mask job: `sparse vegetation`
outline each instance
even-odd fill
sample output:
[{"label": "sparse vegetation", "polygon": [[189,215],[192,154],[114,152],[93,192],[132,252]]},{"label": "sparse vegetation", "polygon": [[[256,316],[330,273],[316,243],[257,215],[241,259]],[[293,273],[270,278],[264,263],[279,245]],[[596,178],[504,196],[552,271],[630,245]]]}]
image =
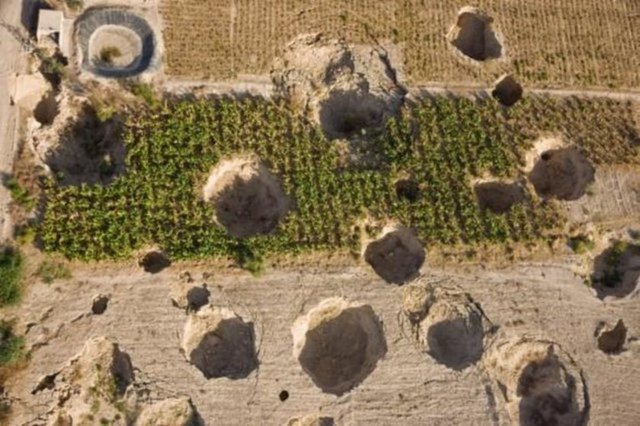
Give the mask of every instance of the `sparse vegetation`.
[{"label": "sparse vegetation", "polygon": [[20,288],[22,276],[22,258],[20,252],[12,248],[0,249],[0,307],[6,305],[16,302],[20,296]]},{"label": "sparse vegetation", "polygon": [[118,111],[117,108],[106,99],[104,99],[94,94],[89,97],[90,102],[95,112],[97,119],[102,123],[103,123],[114,117]]},{"label": "sparse vegetation", "polygon": [[13,331],[13,324],[5,321],[0,321],[0,366],[4,366],[16,363],[24,357],[24,339],[20,336],[16,336]]},{"label": "sparse vegetation", "polygon": [[15,239],[19,245],[23,245],[30,244],[34,242],[37,236],[37,225],[33,224],[25,224],[20,226],[16,226],[15,231]]},{"label": "sparse vegetation", "polygon": [[65,70],[65,66],[64,62],[55,57],[47,57],[43,59],[42,65],[42,69],[43,73],[61,76],[63,75]]},{"label": "sparse vegetation", "polygon": [[50,56],[43,50],[38,49],[34,52],[41,62],[39,70],[42,74],[55,88],[59,88],[62,80],[65,75],[67,62],[65,58],[59,54]]},{"label": "sparse vegetation", "polygon": [[71,273],[68,267],[63,262],[51,259],[46,259],[41,262],[36,271],[36,274],[44,283],[49,284],[56,280],[61,279],[67,279],[71,277]]},{"label": "sparse vegetation", "polygon": [[147,105],[151,108],[156,108],[160,102],[156,94],[152,85],[144,83],[137,83],[132,85],[131,90],[133,94],[143,99]]},{"label": "sparse vegetation", "polygon": [[105,64],[113,64],[114,59],[119,58],[122,54],[118,48],[114,46],[105,47],[100,51],[99,58],[100,61]]},{"label": "sparse vegetation", "polygon": [[[379,160],[376,168],[358,166],[341,167],[339,149],[325,139],[321,131],[298,117],[282,103],[256,99],[182,102],[130,117],[125,139],[127,150],[126,173],[107,186],[58,187],[52,181],[46,186],[47,204],[41,230],[45,250],[60,252],[72,258],[95,259],[126,256],[146,244],[162,246],[172,259],[228,256],[246,264],[269,253],[315,250],[359,249],[360,238],[352,229],[365,214],[385,220],[391,218],[416,229],[421,240],[428,244],[462,244],[470,246],[542,240],[564,222],[554,203],[514,205],[504,216],[478,209],[470,178],[488,172],[497,177],[513,176],[531,142],[542,132],[560,129],[578,140],[594,162],[640,163],[640,155],[630,142],[637,136],[629,125],[631,116],[629,103],[601,99],[589,100],[528,97],[506,112],[490,100],[473,100],[441,97],[427,100],[387,123],[386,130],[379,135],[368,135],[377,151],[370,154]],[[241,240],[248,256],[238,256],[238,241],[214,223],[215,209],[198,197],[209,171],[220,159],[246,152],[256,153],[282,182],[285,191],[295,202],[295,207],[271,235]],[[427,188],[415,202],[397,198],[395,183],[398,175],[412,175],[417,183]]]},{"label": "sparse vegetation", "polygon": [[608,250],[603,253],[604,259],[604,263],[602,266],[601,276],[595,279],[593,283],[599,283],[605,287],[613,288],[619,285],[622,281],[624,273],[620,268],[623,255],[631,249],[638,250],[640,247],[635,246],[625,241],[618,240]]},{"label": "sparse vegetation", "polygon": [[12,199],[23,208],[28,211],[32,210],[35,206],[36,200],[31,196],[27,190],[20,185],[16,179],[11,178],[7,181],[6,185],[9,190],[11,194]]},{"label": "sparse vegetation", "polygon": [[594,248],[594,242],[586,235],[581,234],[573,237],[569,238],[568,244],[574,253],[579,254],[584,254],[590,251]]},{"label": "sparse vegetation", "polygon": [[73,10],[79,10],[83,8],[84,4],[83,0],[63,0],[66,6]]}]

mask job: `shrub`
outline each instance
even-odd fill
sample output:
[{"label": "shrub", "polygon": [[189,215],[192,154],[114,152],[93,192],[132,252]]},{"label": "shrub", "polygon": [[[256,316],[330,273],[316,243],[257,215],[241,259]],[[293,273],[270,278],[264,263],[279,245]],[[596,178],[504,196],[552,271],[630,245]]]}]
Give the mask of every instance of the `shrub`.
[{"label": "shrub", "polygon": [[104,48],[100,51],[99,60],[106,64],[112,64],[114,59],[120,57],[122,54],[118,48],[114,46],[109,46]]},{"label": "shrub", "polygon": [[64,0],[65,5],[71,9],[74,10],[80,10],[84,5],[84,4],[83,0]]},{"label": "shrub", "polygon": [[20,287],[22,275],[22,258],[20,253],[16,250],[12,248],[7,248],[3,250],[0,248],[0,307],[6,305],[16,302],[20,296]]},{"label": "shrub", "polygon": [[588,252],[594,248],[594,242],[589,239],[587,235],[578,235],[570,238],[568,244],[574,253],[579,254],[584,254]]},{"label": "shrub", "polygon": [[16,179],[12,178],[7,181],[6,187],[9,189],[12,198],[15,202],[29,212],[35,205],[35,200],[29,193],[26,189],[21,186]]},{"label": "shrub", "polygon": [[143,99],[149,107],[154,108],[159,105],[159,101],[157,97],[151,84],[138,83],[131,86],[131,92],[135,95]]},{"label": "shrub", "polygon": [[47,259],[42,262],[37,268],[36,275],[40,277],[44,283],[49,284],[58,279],[66,279],[71,277],[71,272],[64,263],[55,260]]},{"label": "shrub", "polygon": [[14,335],[13,330],[13,324],[1,320],[0,325],[0,366],[4,366],[18,362],[24,357],[24,341],[23,337]]}]

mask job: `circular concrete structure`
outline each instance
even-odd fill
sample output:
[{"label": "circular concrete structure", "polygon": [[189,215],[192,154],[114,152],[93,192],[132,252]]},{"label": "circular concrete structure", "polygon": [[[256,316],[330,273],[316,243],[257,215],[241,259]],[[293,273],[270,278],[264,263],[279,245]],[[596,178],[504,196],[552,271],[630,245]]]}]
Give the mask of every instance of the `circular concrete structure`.
[{"label": "circular concrete structure", "polygon": [[76,34],[82,69],[102,77],[117,78],[130,77],[142,73],[151,66],[156,46],[156,41],[153,31],[146,20],[129,11],[115,8],[101,8],[87,10],[76,22]]}]

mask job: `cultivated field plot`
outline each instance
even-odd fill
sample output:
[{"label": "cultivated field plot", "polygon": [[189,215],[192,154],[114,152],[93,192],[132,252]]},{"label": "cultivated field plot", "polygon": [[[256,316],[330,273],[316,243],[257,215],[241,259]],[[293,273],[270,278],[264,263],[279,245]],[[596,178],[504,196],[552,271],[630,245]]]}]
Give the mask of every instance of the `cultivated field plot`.
[{"label": "cultivated field plot", "polygon": [[176,77],[231,79],[241,74],[263,74],[269,72],[273,59],[289,41],[299,34],[317,32],[344,38],[353,43],[393,43],[399,47],[404,57],[404,71],[409,82],[413,84],[428,82],[452,82],[489,84],[503,71],[514,72],[526,85],[540,87],[634,88],[640,84],[640,4],[633,0],[586,1],[524,0],[483,0],[475,3],[493,19],[492,27],[503,42],[503,59],[480,62],[464,59],[451,46],[446,37],[464,3],[457,0],[428,1],[416,0],[187,0],[180,1],[162,0],[160,10],[165,24],[164,35],[167,54],[167,72]]},{"label": "cultivated field plot", "polygon": [[[175,259],[228,256],[243,260],[268,254],[315,249],[334,251],[341,248],[359,251],[363,234],[373,236],[390,220],[416,229],[420,239],[427,244],[474,244],[541,240],[564,224],[558,203],[553,200],[543,201],[538,196],[571,200],[585,196],[595,165],[640,164],[639,137],[633,122],[633,103],[602,99],[528,97],[508,111],[490,99],[434,97],[404,109],[400,117],[389,120],[384,130],[362,141],[366,156],[355,161],[349,159],[358,152],[357,143],[346,156],[339,142],[329,142],[320,130],[281,103],[258,99],[184,102],[132,118],[125,136],[127,152],[126,173],[107,185],[62,186],[50,181],[46,189],[47,205],[40,231],[46,251],[59,251],[70,257],[91,259],[126,256],[146,244],[158,244]],[[220,196],[205,188],[205,196],[224,201],[213,204],[203,200],[202,190],[213,167],[240,171],[233,179],[249,176],[248,184],[223,187],[243,188]],[[548,150],[529,175],[533,186],[523,181],[526,157],[534,142],[545,135],[555,135],[575,145],[576,149]],[[473,180],[487,176],[508,182],[498,182],[501,198],[486,198]],[[234,203],[250,199],[255,208],[243,208],[237,213],[244,223],[255,222],[255,229],[237,228],[233,222]],[[582,163],[591,174],[585,180],[572,169]],[[280,201],[284,192],[291,208],[283,216]],[[264,166],[249,160],[234,160],[248,154],[257,156]],[[545,170],[546,155],[552,168],[558,166],[559,172]],[[216,214],[228,231],[215,223]],[[278,204],[273,216],[266,210]],[[253,209],[261,216],[245,216]],[[571,169],[563,169],[568,160]]]}]

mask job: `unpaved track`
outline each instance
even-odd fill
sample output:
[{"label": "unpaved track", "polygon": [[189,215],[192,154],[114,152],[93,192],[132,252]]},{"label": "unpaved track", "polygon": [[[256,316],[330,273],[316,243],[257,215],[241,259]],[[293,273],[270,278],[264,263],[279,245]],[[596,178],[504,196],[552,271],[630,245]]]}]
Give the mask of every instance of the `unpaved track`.
[{"label": "unpaved track", "polygon": [[[0,162],[0,175],[11,174],[16,144],[17,107],[10,105],[11,89],[11,79],[20,66],[23,58],[20,44],[4,26],[0,26]],[[10,194],[4,186],[0,184],[0,242],[11,237],[11,225],[9,215]],[[16,28],[20,26],[21,2],[16,0],[2,0],[0,4],[0,21]]]},{"label": "unpaved track", "polygon": [[[167,92],[179,95],[189,93],[193,91],[199,91],[203,94],[254,94],[265,97],[271,97],[274,92],[274,87],[268,76],[254,75],[247,75],[241,79],[223,82],[213,82],[206,80],[188,80],[169,78],[165,81],[163,87]],[[624,91],[606,90],[545,89],[525,87],[524,96],[531,95],[544,95],[562,97],[607,98],[617,100],[627,100],[640,102],[640,90],[628,90]],[[450,83],[428,82],[430,83],[407,86],[409,93],[418,97],[422,94],[455,94],[462,95],[485,94],[489,97],[493,88],[469,83]]]},{"label": "unpaved track", "polygon": [[[185,361],[179,349],[186,313],[170,305],[170,286],[177,281],[182,265],[175,265],[153,277],[130,267],[112,265],[108,267],[83,267],[76,271],[74,279],[52,285],[34,284],[26,291],[23,305],[6,313],[20,317],[20,324],[35,323],[25,338],[30,346],[38,340],[45,345],[33,351],[29,367],[14,377],[7,387],[10,395],[19,399],[13,424],[20,424],[36,417],[54,400],[50,390],[31,397],[30,392],[41,376],[55,371],[81,349],[87,337],[103,335],[115,338],[130,355],[140,377],[153,383],[159,398],[174,393],[191,397],[208,425],[282,425],[289,417],[318,410],[335,418],[339,425],[494,425],[481,371],[473,367],[458,373],[439,364],[419,350],[398,321],[403,288],[385,283],[364,266],[315,271],[311,268],[270,271],[258,279],[244,272],[208,270],[214,274],[208,279],[212,304],[230,307],[246,319],[254,321],[258,335],[260,368],[247,378],[233,381],[225,378],[206,380],[200,372]],[[612,303],[600,302],[572,271],[574,260],[568,259],[561,263],[515,265],[506,269],[489,271],[481,267],[438,270],[425,268],[431,281],[460,285],[478,301],[492,322],[506,329],[550,338],[562,345],[583,367],[587,378],[592,406],[590,425],[635,425],[640,417],[640,316],[638,299]],[[342,296],[371,305],[383,322],[389,352],[363,384],[340,398],[323,393],[310,381],[294,358],[290,328],[297,316],[327,297]],[[625,353],[609,357],[597,350],[593,333],[599,320],[613,321],[623,317],[630,331]],[[93,297],[99,293],[112,295],[107,310],[102,316],[89,316]],[[190,270],[197,284],[201,284],[203,267]],[[283,390],[289,391],[290,398],[282,403],[277,396]]]}]

